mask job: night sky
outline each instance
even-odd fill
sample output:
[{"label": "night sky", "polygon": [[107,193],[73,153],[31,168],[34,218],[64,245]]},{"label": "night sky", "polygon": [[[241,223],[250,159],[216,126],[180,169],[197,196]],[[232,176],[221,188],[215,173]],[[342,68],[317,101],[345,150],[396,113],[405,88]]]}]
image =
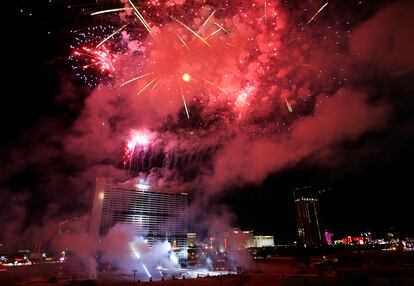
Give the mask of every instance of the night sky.
[{"label": "night sky", "polygon": [[[13,1],[13,6],[7,9],[8,19],[14,19],[4,26],[2,39],[6,64],[4,69],[0,127],[2,132],[0,147],[0,156],[2,164],[0,178],[0,199],[6,203],[0,212],[0,223],[13,221],[21,225],[6,230],[14,234],[41,229],[51,221],[57,221],[87,212],[90,206],[90,183],[81,183],[88,176],[93,179],[94,173],[82,172],[82,162],[89,164],[88,160],[76,155],[67,154],[64,141],[67,135],[77,133],[73,129],[86,108],[85,102],[92,92],[91,88],[76,77],[68,58],[74,38],[72,31],[86,25],[92,25],[89,15],[98,4],[82,1]],[[356,80],[354,85],[370,94],[370,102],[384,102],[388,105],[387,119],[377,127],[362,133],[351,140],[343,139],[324,149],[320,149],[294,159],[294,163],[286,164],[269,172],[262,179],[237,185],[225,185],[223,190],[214,194],[209,203],[212,210],[224,207],[234,214],[233,224],[247,230],[253,230],[258,234],[274,234],[277,242],[289,242],[296,239],[295,217],[292,190],[309,186],[314,190],[323,192],[319,194],[324,228],[334,233],[336,238],[350,234],[358,234],[363,231],[371,231],[374,236],[390,231],[403,235],[414,235],[414,223],[412,217],[412,207],[414,199],[412,172],[414,137],[414,88],[413,39],[405,38],[399,43],[384,40],[385,54],[395,47],[403,56],[391,59],[404,61],[405,68],[396,72],[375,66],[375,61],[364,65],[366,73],[373,76],[360,81]],[[336,21],[342,23],[352,20],[348,28],[352,30],[397,1],[331,1],[328,10],[315,20],[315,25],[324,20],[328,22],[341,15]],[[394,27],[413,30],[412,21],[398,23],[398,15],[396,11]],[[288,11],[304,6],[294,1],[284,1],[282,6]],[[115,7],[118,1],[106,1],[98,7]],[[102,156],[102,164],[121,165]],[[413,12],[413,4],[408,1],[399,1]],[[391,28],[378,32],[386,35],[397,32]],[[198,192],[192,192],[190,200],[197,200]],[[323,2],[313,3],[311,7],[320,7]],[[246,164],[243,168],[247,170],[255,165]],[[313,13],[307,12],[305,19]]]}]

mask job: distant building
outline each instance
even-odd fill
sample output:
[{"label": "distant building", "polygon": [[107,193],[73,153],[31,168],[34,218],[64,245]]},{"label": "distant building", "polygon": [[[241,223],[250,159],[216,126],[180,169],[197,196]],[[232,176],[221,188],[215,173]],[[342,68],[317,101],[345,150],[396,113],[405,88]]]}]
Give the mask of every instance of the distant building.
[{"label": "distant building", "polygon": [[392,232],[388,232],[386,235],[386,240],[387,242],[391,242],[394,238],[394,234]]},{"label": "distant building", "polygon": [[275,246],[274,241],[274,237],[269,235],[265,236],[255,235],[254,238],[254,246],[257,247],[268,247]]},{"label": "distant building", "polygon": [[364,240],[365,244],[369,244],[372,243],[372,236],[370,232],[365,232],[360,235],[364,238]]},{"label": "distant building", "polygon": [[325,232],[325,240],[327,245],[333,245],[333,242],[332,237],[334,236],[333,233],[326,231]]},{"label": "distant building", "polygon": [[195,266],[197,264],[198,256],[197,254],[199,250],[195,247],[189,247],[187,251],[187,261],[188,265],[193,266]]},{"label": "distant building", "polygon": [[92,211],[90,231],[94,234],[101,236],[107,234],[112,227],[118,223],[130,225],[133,229],[136,235],[144,237],[150,246],[159,241],[163,241],[168,240],[178,253],[181,258],[185,258],[187,251],[187,208],[188,202],[187,193],[174,189],[154,189],[147,184],[141,182],[134,184],[128,183],[120,184],[114,183],[112,179],[104,178],[97,178]]},{"label": "distant building", "polygon": [[353,237],[349,236],[342,238],[342,244],[349,245],[351,244],[356,245],[363,245],[364,243],[364,238],[359,236],[355,236]]},{"label": "distant building", "polygon": [[187,246],[190,247],[195,247],[197,242],[196,239],[196,233],[187,233]]},{"label": "distant building", "polygon": [[295,204],[297,221],[298,225],[298,229],[299,241],[302,246],[306,247],[319,246],[324,243],[324,238],[323,234],[321,230],[320,213],[319,206],[319,200],[315,197],[302,197],[298,198],[294,198]]},{"label": "distant building", "polygon": [[254,240],[253,231],[243,231],[239,229],[234,229],[233,231],[227,232],[224,233],[224,239],[223,244],[224,250],[241,250],[247,248],[254,247]]}]

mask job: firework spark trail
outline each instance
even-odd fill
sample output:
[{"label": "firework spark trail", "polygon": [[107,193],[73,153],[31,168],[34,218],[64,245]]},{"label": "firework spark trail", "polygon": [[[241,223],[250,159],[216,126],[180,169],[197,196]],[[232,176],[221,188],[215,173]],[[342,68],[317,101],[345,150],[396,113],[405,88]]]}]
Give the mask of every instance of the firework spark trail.
[{"label": "firework spark trail", "polygon": [[285,101],[289,112],[293,112],[293,110],[287,99],[285,97]]},{"label": "firework spark trail", "polygon": [[183,102],[186,112],[187,118],[190,119],[189,113],[186,102],[183,92],[181,88],[180,86],[180,89]]},{"label": "firework spark trail", "polygon": [[221,91],[226,94],[228,94],[228,92],[224,89],[218,86],[212,82],[208,80],[204,79],[203,79],[205,82],[215,87]]},{"label": "firework spark trail", "polygon": [[238,46],[237,46],[234,44],[228,42],[226,43],[225,44],[225,45],[235,48],[239,50],[240,50],[242,49]]},{"label": "firework spark trail", "polygon": [[[188,3],[178,9],[166,7],[163,1],[129,1],[138,3],[139,14],[132,8],[130,17],[124,17],[125,12],[121,14],[120,21],[131,21],[129,26],[124,30],[122,39],[119,33],[107,42],[112,55],[118,51],[119,57],[115,66],[120,71],[111,75],[111,80],[123,86],[134,82],[120,91],[115,88],[105,88],[107,81],[92,95],[94,100],[101,100],[102,89],[109,95],[126,97],[116,110],[111,105],[104,117],[112,118],[119,114],[131,117],[125,124],[114,124],[115,128],[102,128],[106,140],[125,133],[121,128],[138,126],[160,131],[163,135],[156,139],[167,147],[159,148],[169,152],[160,164],[161,168],[176,168],[176,158],[187,152],[202,153],[206,148],[211,159],[213,173],[211,181],[217,189],[238,175],[247,181],[255,181],[257,177],[287,164],[272,160],[264,164],[268,170],[259,171],[256,175],[237,168],[244,159],[237,159],[227,173],[227,156],[242,157],[250,151],[243,148],[251,137],[257,144],[251,153],[245,155],[258,166],[268,153],[278,151],[279,134],[281,144],[294,142],[289,139],[285,143],[283,133],[292,131],[293,136],[302,136],[301,128],[297,133],[294,123],[308,117],[312,120],[318,97],[328,93],[329,100],[334,97],[341,88],[349,88],[342,83],[351,76],[353,60],[346,55],[349,49],[338,49],[336,44],[347,40],[342,33],[348,33],[339,21],[332,23],[342,38],[327,30],[328,25],[313,26],[329,11],[327,2],[320,1],[304,16],[303,12],[293,12],[281,1],[226,1],[230,4],[223,11],[201,4],[221,1],[180,1]],[[95,33],[101,37],[93,39],[93,33],[85,33],[87,46],[94,45],[125,23],[121,23],[106,29],[97,29]],[[138,163],[151,156],[152,150],[144,153],[139,145],[131,158],[125,157],[126,164],[136,159]],[[325,105],[333,113],[335,108],[345,106],[340,96],[340,101]],[[189,168],[197,168],[197,161],[192,157],[184,157]],[[308,120],[304,120],[303,126],[311,126],[304,136],[312,132],[319,133]],[[99,105],[92,105],[93,111],[99,111],[111,102],[105,101]],[[180,79],[184,72],[191,74],[192,80]],[[309,2],[300,7],[300,11],[309,11]],[[314,37],[315,32],[325,37],[322,44],[319,37]],[[225,150],[218,154],[214,146],[219,146]],[[81,64],[92,62],[87,58],[83,57]],[[104,79],[109,75],[105,72],[97,75]],[[309,29],[301,29],[308,21]],[[161,39],[155,41],[151,32]],[[303,67],[312,67],[306,63],[313,63],[312,70]],[[252,86],[256,89],[250,92],[248,86]],[[115,19],[107,15],[110,23]],[[94,120],[90,128],[96,128]],[[141,3],[150,7],[141,8]],[[127,49],[132,52],[119,53]],[[161,2],[159,6],[151,4]],[[320,73],[316,77],[314,70]],[[228,140],[229,134],[234,140]],[[321,47],[325,53],[320,54]],[[90,70],[96,73],[97,68]],[[261,153],[264,148],[270,149]]]},{"label": "firework spark trail", "polygon": [[190,50],[190,49],[182,37],[175,31],[174,31],[177,36],[181,42],[187,49],[189,52]]},{"label": "firework spark trail", "polygon": [[221,26],[220,28],[219,28],[203,39],[205,39],[206,40],[211,37],[218,33],[218,32],[222,30]]},{"label": "firework spark trail", "polygon": [[79,32],[87,29],[91,27],[90,26],[87,26],[80,28],[76,30],[70,31],[73,33],[78,33]]},{"label": "firework spark trail", "polygon": [[126,24],[124,25],[112,33],[98,44],[96,47],[97,48],[103,44],[108,40],[118,33],[128,25],[129,24]]},{"label": "firework spark trail", "polygon": [[313,15],[307,23],[306,25],[310,24],[315,18],[328,4],[328,2],[327,2]]},{"label": "firework spark trail", "polygon": [[154,90],[157,86],[159,84],[160,80],[157,80],[151,89],[152,90]]},{"label": "firework spark trail", "polygon": [[216,22],[214,22],[214,24],[224,31],[224,32],[228,34],[229,32],[221,25]]},{"label": "firework spark trail", "polygon": [[140,90],[137,94],[138,95],[139,95],[147,89],[153,82],[157,80],[157,78],[155,78],[152,80]]},{"label": "firework spark trail", "polygon": [[170,16],[172,20],[173,20],[181,25],[189,31],[203,42],[208,46],[210,47],[212,46],[197,33],[189,27],[177,19],[171,16]]},{"label": "firework spark trail", "polygon": [[202,26],[206,26],[206,25],[211,18],[215,13],[217,11],[213,11],[210,15],[205,21],[202,25]]},{"label": "firework spark trail", "polygon": [[138,76],[129,80],[124,82],[120,85],[121,87],[127,84],[137,80],[148,76],[154,73],[146,73],[146,74]]},{"label": "firework spark trail", "polygon": [[155,35],[153,33],[151,28],[148,23],[144,18],[136,7],[132,2],[131,0],[128,0],[130,4],[133,8],[135,11],[134,13],[147,30],[151,36],[155,39],[156,39]]},{"label": "firework spark trail", "polygon": [[109,50],[104,46],[102,46],[102,50],[93,50],[86,47],[81,48],[87,53],[79,53],[92,59],[92,63],[88,65],[84,65],[83,68],[87,68],[87,67],[95,65],[100,66],[101,72],[111,72],[115,71],[115,68],[113,64],[113,60],[114,60],[111,56]]},{"label": "firework spark trail", "polygon": [[120,12],[128,10],[132,10],[132,8],[114,8],[116,9],[111,9],[98,11],[90,14],[91,16],[103,14],[107,13]]}]

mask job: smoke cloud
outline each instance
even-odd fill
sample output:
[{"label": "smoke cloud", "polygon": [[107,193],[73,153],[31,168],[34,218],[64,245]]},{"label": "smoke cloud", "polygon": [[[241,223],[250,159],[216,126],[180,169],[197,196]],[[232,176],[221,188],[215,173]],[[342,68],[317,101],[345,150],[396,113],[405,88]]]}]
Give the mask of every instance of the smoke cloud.
[{"label": "smoke cloud", "polygon": [[[217,0],[207,7],[193,1],[169,1],[166,5],[157,7],[160,16],[145,15],[152,24],[154,36],[135,36],[144,28],[122,32],[121,39],[127,46],[115,63],[116,73],[111,76],[111,87],[103,84],[93,90],[83,103],[78,117],[68,128],[47,119],[26,136],[32,139],[17,145],[4,158],[8,163],[0,178],[2,185],[11,185],[13,181],[29,181],[32,188],[28,190],[17,184],[12,191],[4,190],[0,194],[8,200],[11,209],[1,215],[0,223],[8,229],[1,234],[1,240],[10,244],[19,232],[26,238],[33,230],[26,231],[20,226],[34,221],[30,213],[38,213],[27,205],[34,199],[37,205],[47,205],[50,211],[35,217],[39,226],[49,229],[48,225],[57,222],[62,215],[70,216],[88,211],[95,177],[106,176],[127,180],[142,172],[158,185],[183,185],[200,194],[201,204],[196,199],[194,211],[205,213],[206,203],[214,194],[234,185],[257,184],[273,173],[294,166],[307,159],[318,165],[328,164],[334,158],[351,155],[336,152],[335,147],[346,142],[354,142],[365,135],[383,129],[394,115],[392,103],[381,97],[375,87],[367,84],[376,75],[391,74],[396,77],[413,70],[412,8],[407,1],[385,7],[371,18],[354,27],[346,27],[321,16],[307,26],[304,18],[312,15],[298,15],[299,9],[290,12],[281,1],[243,1],[225,10]],[[101,244],[108,252],[107,260],[131,261],[129,245],[115,240],[134,242],[142,252],[159,260],[168,247],[163,244],[150,250],[141,247],[128,229],[118,226],[111,231]],[[147,147],[136,147],[124,165],[123,156],[132,130],[146,130],[156,134]],[[87,261],[97,248],[83,242],[92,238],[83,235],[66,237],[67,241],[78,241],[79,253],[84,253],[83,261]],[[75,90],[65,82],[65,87],[56,103],[80,109],[73,101]],[[220,215],[211,219],[199,214],[206,226],[222,231]],[[178,18],[182,11],[192,11],[189,19]],[[134,16],[124,12],[121,18],[122,23]],[[197,37],[182,24],[181,20],[202,38]],[[186,72],[192,77],[187,83],[182,77]],[[141,75],[148,75],[139,80],[127,81]],[[225,218],[227,226],[234,220]],[[177,20],[166,17],[170,12]]]},{"label": "smoke cloud", "polygon": [[377,67],[381,70],[396,76],[400,76],[406,73],[414,71],[414,58],[412,54],[414,47],[414,40],[412,36],[414,32],[414,20],[412,16],[414,12],[414,8],[409,1],[403,1],[389,6],[381,10],[370,19],[362,24],[353,31],[351,41],[351,51],[359,56],[365,61]]}]

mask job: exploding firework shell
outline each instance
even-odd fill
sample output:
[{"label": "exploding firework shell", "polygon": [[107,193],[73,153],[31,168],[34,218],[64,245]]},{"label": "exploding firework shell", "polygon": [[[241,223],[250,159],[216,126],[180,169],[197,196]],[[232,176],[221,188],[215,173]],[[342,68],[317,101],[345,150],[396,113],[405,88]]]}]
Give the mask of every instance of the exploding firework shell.
[{"label": "exploding firework shell", "polygon": [[84,31],[77,33],[75,39],[77,43],[71,46],[72,50],[71,56],[69,58],[72,62],[72,67],[75,71],[77,76],[89,86],[94,87],[101,83],[106,83],[111,84],[113,76],[117,71],[117,58],[125,52],[127,48],[125,41],[122,40],[122,33],[113,33],[119,29],[111,25],[107,26],[97,26],[88,28]]}]

